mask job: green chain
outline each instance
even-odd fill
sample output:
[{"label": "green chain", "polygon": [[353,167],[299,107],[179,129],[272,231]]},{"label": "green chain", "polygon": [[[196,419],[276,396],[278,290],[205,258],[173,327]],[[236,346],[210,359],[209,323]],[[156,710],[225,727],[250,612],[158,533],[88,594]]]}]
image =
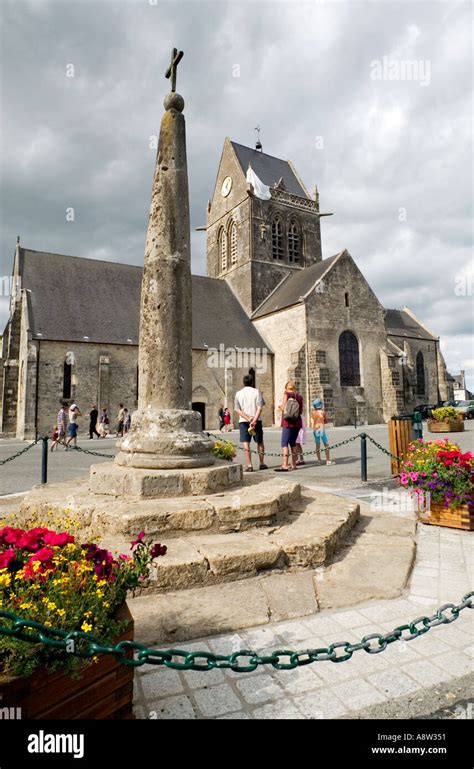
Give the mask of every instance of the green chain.
[{"label": "green chain", "polygon": [[[347,444],[352,442],[360,437],[359,435],[355,435],[345,440],[333,445],[328,445],[329,450],[333,450]],[[229,445],[238,450],[244,451],[243,447],[242,447],[222,438],[211,433],[208,433],[209,436],[227,445]],[[265,457],[276,457],[281,458],[281,453],[273,453],[265,451]],[[317,454],[316,450],[310,451],[305,450],[304,453],[305,456],[313,455]],[[257,455],[259,452],[249,448],[250,453]]]},{"label": "green chain", "polygon": [[19,457],[27,452],[36,445],[42,438],[35,440],[19,451],[3,460],[0,460],[0,465],[3,465]]},{"label": "green chain", "polygon": [[91,450],[85,449],[81,447],[77,446],[73,446],[69,445],[67,448],[69,451],[70,449],[86,454],[96,456],[110,458],[108,459],[114,458],[114,454],[110,454],[98,452]]},{"label": "green chain", "polygon": [[[252,672],[260,665],[270,665],[277,669],[291,669],[315,662],[329,660],[336,663],[350,659],[355,651],[363,650],[371,655],[385,651],[388,645],[396,641],[409,641],[424,634],[437,625],[449,624],[458,619],[462,610],[473,607],[474,590],[466,594],[458,605],[446,602],[431,616],[421,616],[408,623],[399,626],[387,634],[374,633],[365,635],[358,644],[345,641],[333,643],[328,646],[300,651],[276,650],[266,655],[261,656],[250,650],[241,650],[228,655],[221,655],[203,651],[188,652],[178,649],[156,650],[134,641],[122,641],[113,646],[104,645],[93,635],[79,631],[65,631],[46,627],[37,621],[25,620],[10,612],[0,611],[0,617],[13,622],[12,626],[0,625],[0,635],[14,637],[33,643],[41,643],[48,647],[59,649],[78,657],[89,658],[98,654],[112,654],[120,664],[136,667],[146,664],[163,665],[171,669],[205,671],[220,668],[227,668],[239,673]],[[84,642],[81,649],[75,649],[76,641]],[[183,661],[174,661],[175,657]]]},{"label": "green chain", "polygon": [[366,433],[366,437],[380,450],[385,454],[391,458],[399,462],[404,462],[403,458],[401,458],[392,454],[388,451],[376,441],[370,435]]}]

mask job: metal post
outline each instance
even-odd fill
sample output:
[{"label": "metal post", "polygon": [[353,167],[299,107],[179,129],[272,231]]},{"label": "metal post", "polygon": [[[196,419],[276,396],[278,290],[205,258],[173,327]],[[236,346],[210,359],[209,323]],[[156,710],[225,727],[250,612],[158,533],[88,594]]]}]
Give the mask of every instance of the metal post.
[{"label": "metal post", "polygon": [[44,436],[42,439],[42,451],[41,474],[41,484],[47,484],[48,464],[48,437]]},{"label": "metal post", "polygon": [[360,433],[361,445],[361,481],[367,481],[367,442],[365,433]]}]

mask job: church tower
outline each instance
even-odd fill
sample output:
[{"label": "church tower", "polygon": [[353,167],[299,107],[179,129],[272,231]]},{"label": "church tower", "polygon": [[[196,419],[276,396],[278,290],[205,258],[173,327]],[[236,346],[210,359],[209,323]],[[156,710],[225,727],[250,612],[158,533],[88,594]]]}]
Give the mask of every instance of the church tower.
[{"label": "church tower", "polygon": [[226,137],[212,199],[208,204],[206,230],[207,234],[207,273],[209,277],[227,280],[249,316],[290,272],[299,271],[322,260],[318,196],[312,199],[291,163],[236,143]]}]

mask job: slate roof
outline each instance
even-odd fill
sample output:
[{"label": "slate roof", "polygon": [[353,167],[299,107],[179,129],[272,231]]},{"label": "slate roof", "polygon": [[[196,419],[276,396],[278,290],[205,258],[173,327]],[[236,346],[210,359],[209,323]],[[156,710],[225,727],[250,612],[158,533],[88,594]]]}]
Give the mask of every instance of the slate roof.
[{"label": "slate roof", "polygon": [[424,339],[432,341],[439,339],[429,332],[412,318],[408,313],[402,310],[390,309],[386,309],[385,323],[387,334],[400,337]]},{"label": "slate roof", "polygon": [[[47,340],[112,344],[138,344],[139,314],[142,268],[137,266],[36,251],[21,248],[20,255],[21,287],[28,290],[30,328],[34,338]],[[266,345],[228,285],[225,281],[192,275],[193,308],[193,349],[219,348],[219,345],[262,348]]]},{"label": "slate roof", "polygon": [[249,163],[254,171],[263,183],[268,186],[272,186],[278,182],[282,177],[287,191],[301,197],[308,198],[308,196],[294,172],[289,162],[237,143],[232,141],[232,146],[245,176],[247,172]]},{"label": "slate roof", "polygon": [[274,312],[277,312],[301,302],[303,296],[309,292],[332,265],[340,254],[337,254],[329,258],[321,261],[308,267],[291,273],[283,279],[273,292],[268,297],[255,311],[252,316],[252,319],[256,319]]}]

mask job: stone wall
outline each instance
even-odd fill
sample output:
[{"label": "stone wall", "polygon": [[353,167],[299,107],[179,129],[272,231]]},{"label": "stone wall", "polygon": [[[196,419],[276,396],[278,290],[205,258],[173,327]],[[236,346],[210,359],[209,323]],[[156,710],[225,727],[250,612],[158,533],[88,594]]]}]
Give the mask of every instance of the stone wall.
[{"label": "stone wall", "polygon": [[[234,411],[234,405],[235,393],[243,387],[243,376],[249,373],[249,366],[232,368],[214,367],[208,367],[208,357],[206,351],[193,350],[193,402],[200,402],[205,403],[205,422],[206,430],[214,431],[219,428],[218,411],[221,405],[229,408],[235,425],[238,421],[238,416]],[[265,426],[273,425],[273,363],[272,356],[268,355],[266,361],[266,371],[256,371],[256,387],[262,392],[266,404],[262,412],[262,419]]]},{"label": "stone wall", "polygon": [[281,312],[272,314],[255,320],[255,326],[273,353],[274,381],[274,410],[273,419],[275,424],[279,424],[281,415],[277,408],[282,398],[286,381],[297,374],[298,384],[305,399],[306,388],[302,376],[302,357],[304,353],[306,335],[305,314],[304,304],[300,304]]},{"label": "stone wall", "polygon": [[[438,341],[403,337],[392,335],[387,337],[399,347],[407,351],[407,359],[412,396],[409,400],[406,398],[405,409],[410,412],[417,404],[437,404],[439,397],[438,392],[439,388],[438,386],[439,380],[437,342]],[[425,381],[425,392],[418,394],[416,380],[416,358],[419,351],[422,352],[424,361]]]},{"label": "stone wall", "polygon": [[[343,252],[306,301],[306,320],[308,332],[308,342],[312,350],[308,371],[310,383],[310,400],[322,395],[330,418],[337,425],[352,424],[357,414],[359,423],[379,423],[383,419],[380,350],[386,339],[383,308],[352,258],[347,252]],[[339,336],[345,329],[350,331],[358,338],[361,386],[341,386],[339,364]]]},{"label": "stone wall", "polygon": [[[90,343],[60,342],[42,340],[39,347],[38,374],[38,432],[50,432],[56,420],[60,400],[63,396],[63,369],[66,356],[73,360],[72,371],[72,386],[71,399],[75,399],[84,416],[80,419],[80,432],[87,432],[88,428],[87,414],[95,402],[101,407],[108,407],[112,425],[118,409],[118,403],[123,402],[132,412],[137,406],[137,347],[121,345],[102,345]],[[104,388],[103,368],[108,367],[108,386]],[[103,383],[99,402],[99,381]]]}]

